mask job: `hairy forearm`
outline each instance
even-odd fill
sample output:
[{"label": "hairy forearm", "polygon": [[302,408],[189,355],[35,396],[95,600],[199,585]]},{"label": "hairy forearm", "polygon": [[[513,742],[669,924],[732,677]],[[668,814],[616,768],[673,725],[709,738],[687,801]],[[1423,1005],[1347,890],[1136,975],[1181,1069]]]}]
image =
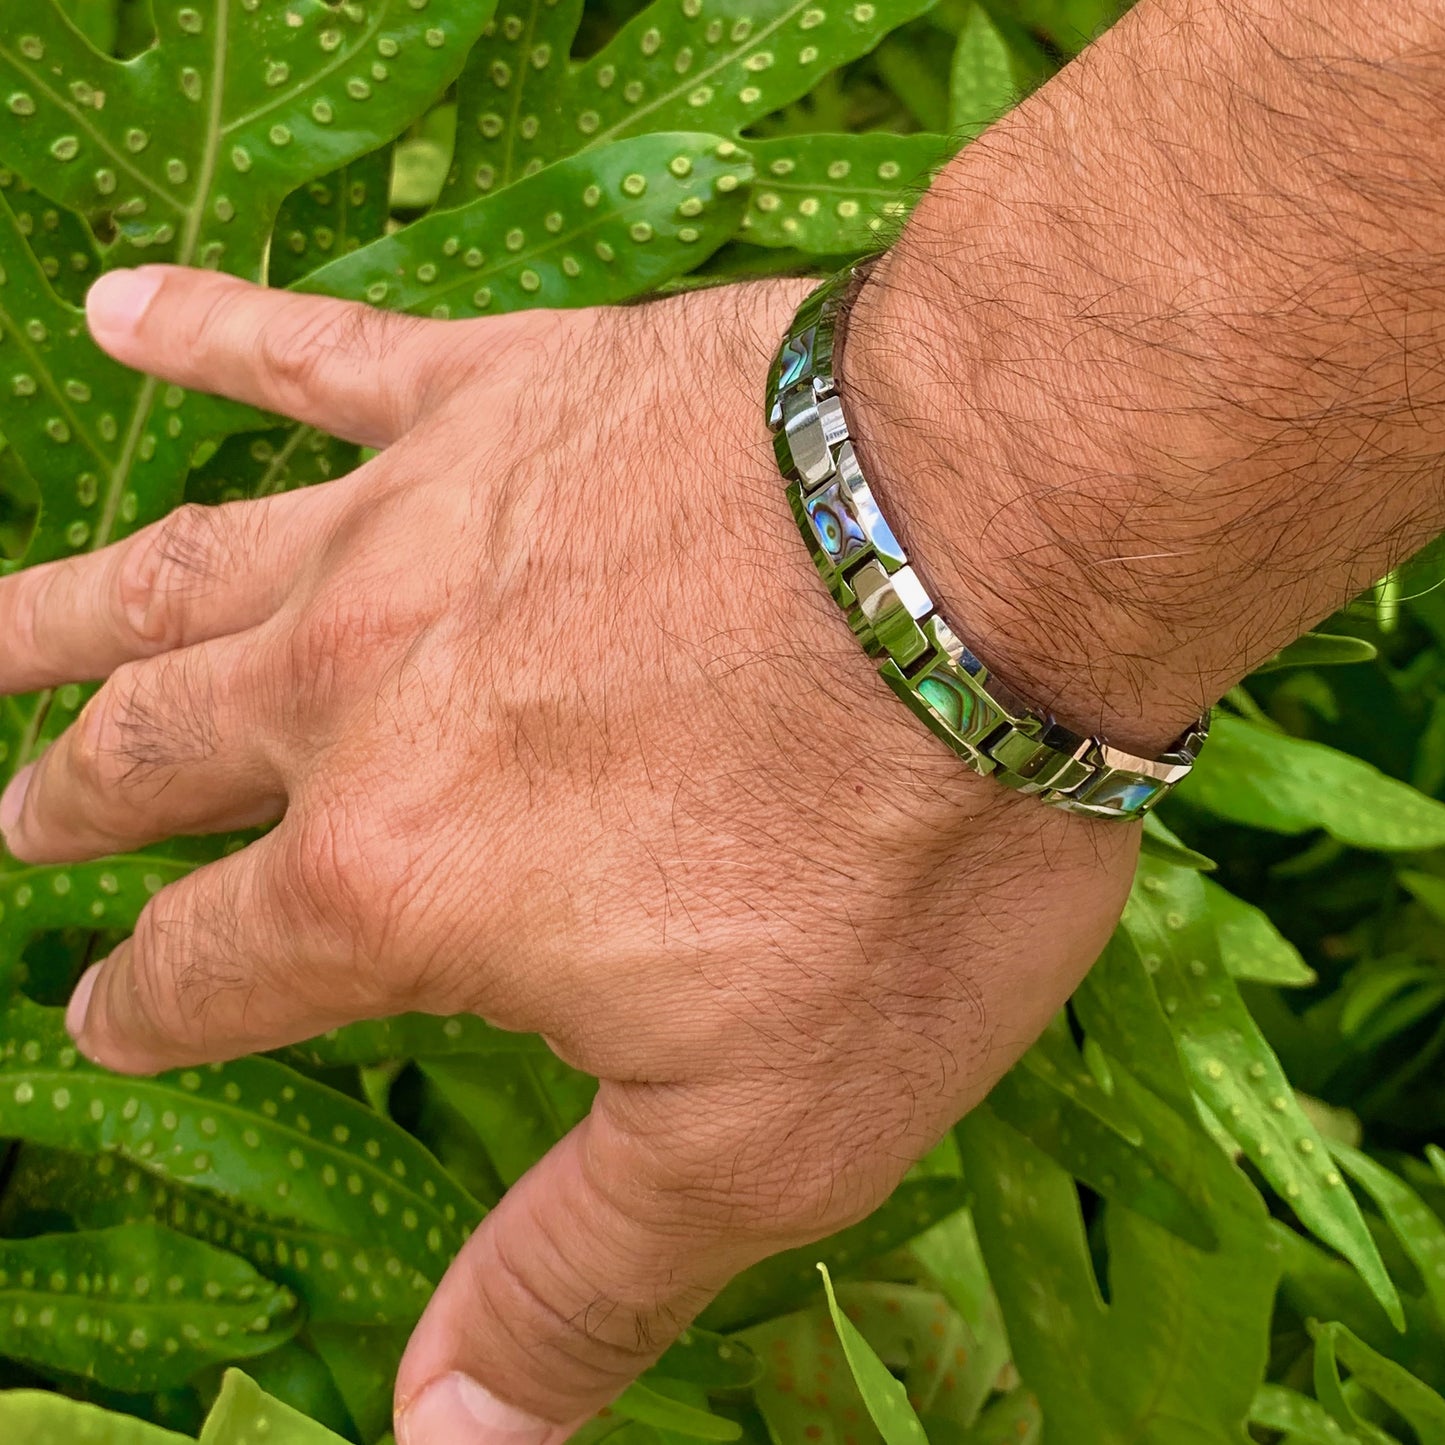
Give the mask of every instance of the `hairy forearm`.
[{"label": "hairy forearm", "polygon": [[860,296],[848,330],[842,370],[864,438],[864,459],[951,617],[987,661],[1069,722],[1139,746],[1161,745],[1246,670],[1445,526],[1445,5],[1419,0],[1368,12],[1322,0],[1147,0],[1053,82],[961,154],[925,195],[901,240]]}]

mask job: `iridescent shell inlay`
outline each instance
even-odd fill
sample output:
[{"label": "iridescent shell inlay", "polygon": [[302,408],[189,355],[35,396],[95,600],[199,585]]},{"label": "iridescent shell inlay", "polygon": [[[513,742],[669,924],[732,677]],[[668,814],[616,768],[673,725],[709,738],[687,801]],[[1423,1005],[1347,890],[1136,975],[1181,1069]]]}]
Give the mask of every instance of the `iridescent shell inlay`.
[{"label": "iridescent shell inlay", "polygon": [[939,673],[932,673],[917,682],[917,691],[949,726],[959,733],[966,732],[975,710],[976,698],[966,687]]},{"label": "iridescent shell inlay", "polygon": [[840,563],[864,550],[869,543],[861,526],[844,499],[837,482],[807,499],[805,506],[814,534],[823,550],[834,563]]}]

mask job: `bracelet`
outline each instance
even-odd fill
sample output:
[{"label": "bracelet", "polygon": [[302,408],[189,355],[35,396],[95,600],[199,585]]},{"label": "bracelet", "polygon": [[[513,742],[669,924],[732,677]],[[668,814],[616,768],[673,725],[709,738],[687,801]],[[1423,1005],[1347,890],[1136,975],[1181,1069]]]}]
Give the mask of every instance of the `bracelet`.
[{"label": "bracelet", "polygon": [[1189,773],[1208,733],[1207,712],[1158,759],[1139,758],[1094,737],[1082,737],[1028,706],[990,672],[945,621],[885,519],[858,462],[834,376],[836,327],[860,270],[851,266],[813,291],[800,306],[771,370],[767,396],[768,420],[791,507],[819,571],[859,639],[895,693],[973,769],[1069,811],[1109,818],[1138,819]]}]

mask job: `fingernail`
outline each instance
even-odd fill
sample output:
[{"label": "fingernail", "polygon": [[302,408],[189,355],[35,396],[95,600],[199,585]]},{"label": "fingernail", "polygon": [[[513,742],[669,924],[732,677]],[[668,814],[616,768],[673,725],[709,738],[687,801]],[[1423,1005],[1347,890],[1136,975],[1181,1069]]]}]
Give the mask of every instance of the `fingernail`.
[{"label": "fingernail", "polygon": [[72,1038],[78,1040],[85,1024],[91,997],[102,963],[96,963],[89,967],[78,982],[67,1007],[65,1018],[65,1027]]},{"label": "fingernail", "polygon": [[163,272],[154,266],[132,270],[122,269],[105,273],[90,288],[86,298],[86,311],[90,329],[97,337],[102,334],[121,335],[134,332],[163,281]]},{"label": "fingernail", "polygon": [[34,773],[35,764],[31,763],[20,769],[12,778],[0,798],[0,830],[7,842],[21,814],[28,789]]},{"label": "fingernail", "polygon": [[563,1445],[576,1428],[544,1421],[498,1399],[472,1378],[456,1371],[436,1378],[403,1411],[397,1422],[397,1445]]}]

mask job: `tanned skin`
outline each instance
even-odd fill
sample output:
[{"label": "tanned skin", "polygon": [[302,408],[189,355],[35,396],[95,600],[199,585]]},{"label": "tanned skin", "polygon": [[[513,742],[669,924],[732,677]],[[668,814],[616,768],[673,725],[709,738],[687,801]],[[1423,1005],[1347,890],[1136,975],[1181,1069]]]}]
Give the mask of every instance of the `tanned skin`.
[{"label": "tanned skin", "polygon": [[[306,492],[180,513],[106,550],[0,581],[0,690],[109,678],[72,729],[10,786],[0,817],[12,853],[32,862],[86,859],[172,835],[276,821],[261,841],[162,890],[125,944],[80,982],[68,1020],[87,1056],[130,1073],[237,1055],[400,1010],[473,1010],[502,1027],[537,1031],[602,1083],[592,1115],[508,1193],[458,1258],[417,1329],[396,1386],[400,1445],[551,1445],[624,1387],[736,1270],[860,1218],[1029,1045],[1096,956],[1118,916],[1132,873],[1138,830],[1060,814],[969,773],[885,689],[816,578],[783,498],[760,408],[768,361],[807,282],[746,285],[630,309],[425,323],[167,267],[106,276],[89,299],[92,331],[111,354],[172,381],[244,399],[384,449],[356,474]],[[957,628],[1002,676],[1071,723],[1136,748],[1159,748],[1247,670],[1445,526],[1445,15],[1437,0],[1363,9],[1319,0],[1142,0],[1133,13],[947,168],[857,302],[844,342],[844,395],[878,488]]]}]

